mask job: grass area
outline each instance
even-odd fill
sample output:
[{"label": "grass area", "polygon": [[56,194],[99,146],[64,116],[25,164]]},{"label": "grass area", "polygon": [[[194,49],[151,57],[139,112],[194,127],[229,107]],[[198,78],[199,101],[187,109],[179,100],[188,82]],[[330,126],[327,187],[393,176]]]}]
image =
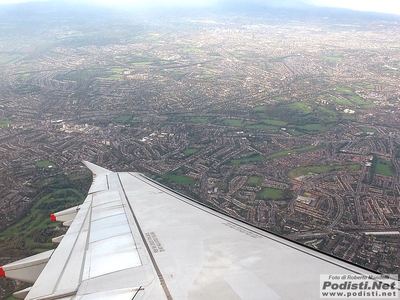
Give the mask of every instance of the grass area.
[{"label": "grass area", "polygon": [[146,65],[150,65],[154,62],[148,61],[142,61],[140,62],[132,62],[133,65],[137,65],[142,66]]},{"label": "grass area", "polygon": [[7,127],[12,124],[12,121],[10,120],[3,120],[5,121],[0,121],[0,127]]},{"label": "grass area", "polygon": [[117,73],[121,73],[127,69],[123,68],[112,68],[111,71]]},{"label": "grass area", "polygon": [[345,112],[341,113],[341,115],[343,120],[356,121],[356,115],[354,114],[343,113]]},{"label": "grass area", "polygon": [[132,118],[134,117],[130,115],[123,115],[116,118],[112,121],[113,123],[122,124],[131,124],[140,123],[140,120]]},{"label": "grass area", "polygon": [[[240,119],[224,119],[220,122],[224,125],[251,129],[266,130],[278,130],[283,126],[284,126],[288,123],[283,121],[272,119],[262,119],[257,122],[259,123],[251,124],[247,124],[251,122],[246,122]],[[258,112],[263,112],[261,106]]]},{"label": "grass area", "polygon": [[335,170],[345,169],[350,170],[360,170],[362,165],[358,164],[354,164],[352,165],[324,165],[308,166],[304,166],[293,169],[289,171],[288,175],[290,178],[294,178],[315,173],[317,174],[329,172]]},{"label": "grass area", "polygon": [[272,125],[282,127],[286,126],[288,123],[283,121],[272,119],[263,119],[260,121],[268,125]]},{"label": "grass area", "polygon": [[368,103],[364,101],[364,100],[357,96],[348,96],[349,99],[353,102],[358,105],[367,105]]},{"label": "grass area", "polygon": [[278,189],[270,188],[265,188],[260,192],[259,197],[265,200],[273,200],[280,199],[282,196],[282,190]]},{"label": "grass area", "polygon": [[192,178],[185,176],[181,175],[177,175],[169,173],[164,176],[174,182],[179,183],[186,185],[189,185],[194,184],[194,180]]},{"label": "grass area", "polygon": [[272,98],[275,100],[280,101],[285,101],[286,99],[286,98],[281,96],[277,96]]},{"label": "grass area", "polygon": [[188,53],[193,52],[197,53],[201,52],[201,50],[196,48],[197,47],[190,46],[192,47],[185,47],[183,50],[183,51]]},{"label": "grass area", "polygon": [[344,95],[352,95],[354,94],[352,90],[346,87],[336,87],[334,90],[343,94]]},{"label": "grass area", "polygon": [[340,61],[342,58],[343,57],[338,54],[331,54],[324,57],[327,60],[335,62]]},{"label": "grass area", "polygon": [[329,127],[318,124],[306,124],[308,125],[300,126],[295,127],[299,129],[301,130],[310,131],[322,132],[324,131]]},{"label": "grass area", "polygon": [[7,65],[16,62],[23,57],[21,54],[17,53],[6,53],[4,52],[0,54],[0,65]]},{"label": "grass area", "polygon": [[295,103],[291,103],[290,106],[291,108],[295,109],[301,113],[306,114],[311,113],[312,111],[312,109],[308,103],[300,102],[293,102]]},{"label": "grass area", "polygon": [[264,112],[265,110],[265,106],[258,106],[256,107],[255,107],[252,109],[256,112]]},{"label": "grass area", "polygon": [[361,126],[359,127],[362,131],[367,132],[376,132],[376,130],[374,128]]},{"label": "grass area", "polygon": [[294,136],[298,136],[306,134],[303,132],[301,132],[297,130],[293,129],[287,129],[287,132],[292,135]]},{"label": "grass area", "polygon": [[31,73],[22,71],[19,71],[15,73],[23,78],[27,78],[27,77],[31,76]]},{"label": "grass area", "polygon": [[261,186],[263,181],[261,177],[255,176],[250,176],[248,179],[246,184],[250,186]]},{"label": "grass area", "polygon": [[395,172],[393,170],[394,168],[391,162],[384,159],[378,158],[377,161],[375,172],[375,173],[388,176],[395,176]]},{"label": "grass area", "polygon": [[281,128],[274,126],[267,125],[263,124],[254,124],[250,125],[246,125],[245,128],[253,129],[266,130],[266,131],[273,130],[278,130]]},{"label": "grass area", "polygon": [[191,155],[199,151],[197,150],[199,149],[192,148],[190,148],[183,151],[183,153],[187,156]]},{"label": "grass area", "polygon": [[367,84],[362,82],[358,82],[354,84],[357,86],[358,86],[368,89],[374,89],[375,87],[375,86],[371,84]]},{"label": "grass area", "polygon": [[53,162],[49,161],[40,161],[35,163],[35,167],[40,168],[48,168],[50,167],[55,168],[56,166]]},{"label": "grass area", "polygon": [[324,58],[324,59],[329,61],[336,62],[340,61],[343,57],[340,53],[334,52],[327,52],[329,53],[325,53]]},{"label": "grass area", "polygon": [[228,191],[228,184],[225,182],[219,181],[221,182],[217,182],[216,185],[217,188],[224,191]]},{"label": "grass area", "polygon": [[334,109],[329,108],[324,106],[318,106],[317,108],[317,112],[319,115],[319,119],[324,122],[327,123],[334,123],[338,121],[338,112]]},{"label": "grass area", "polygon": [[244,125],[243,120],[237,119],[225,119],[221,122],[224,122],[222,123],[229,126],[238,127],[244,127]]},{"label": "grass area", "polygon": [[229,162],[233,165],[236,165],[250,163],[262,161],[266,160],[265,159],[263,156],[259,155],[254,155],[250,157],[247,157],[239,159],[234,159]]},{"label": "grass area", "polygon": [[322,96],[326,99],[336,103],[340,105],[343,105],[348,106],[352,105],[348,100],[340,98],[335,97],[329,94],[325,94]]},{"label": "grass area", "polygon": [[24,84],[20,85],[17,85],[14,91],[16,94],[25,95],[31,93],[40,92],[41,90],[42,89],[38,86],[33,85],[29,84]]},{"label": "grass area", "polygon": [[25,242],[24,248],[28,248],[35,252],[39,252],[50,249],[54,246],[51,242],[51,238],[57,235],[54,229],[61,224],[51,222],[49,218],[50,214],[73,206],[82,203],[84,195],[75,189],[71,188],[65,188],[61,189],[55,189],[35,202],[35,203],[27,216],[20,220],[19,222],[2,232],[0,240],[1,241],[9,237],[17,237]]},{"label": "grass area", "polygon": [[280,151],[270,155],[267,157],[272,159],[288,155],[291,153],[303,152],[315,150],[320,148],[312,145],[308,145],[300,148],[296,148],[289,150]]},{"label": "grass area", "polygon": [[334,90],[338,92],[339,92],[350,101],[357,105],[362,106],[368,105],[370,106],[373,104],[369,104],[366,102],[361,98],[354,92],[350,89],[346,87],[336,87]]},{"label": "grass area", "polygon": [[120,116],[112,121],[115,123],[125,124],[131,119],[131,115],[124,115]]},{"label": "grass area", "polygon": [[208,79],[212,78],[215,76],[212,74],[202,74],[201,77]]},{"label": "grass area", "polygon": [[196,123],[206,123],[208,122],[210,118],[209,117],[195,116],[193,117],[188,117],[188,121]]}]

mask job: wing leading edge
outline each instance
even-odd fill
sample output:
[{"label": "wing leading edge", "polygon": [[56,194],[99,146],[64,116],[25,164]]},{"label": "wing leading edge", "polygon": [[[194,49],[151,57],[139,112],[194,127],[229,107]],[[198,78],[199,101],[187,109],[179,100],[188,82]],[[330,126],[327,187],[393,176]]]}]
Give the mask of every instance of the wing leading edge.
[{"label": "wing leading edge", "polygon": [[[24,295],[25,299],[213,299],[298,299],[300,294],[303,299],[319,299],[319,286],[320,274],[365,274],[365,270],[258,229],[203,206],[153,181],[139,173],[113,172],[85,161],[86,166],[94,173],[93,183],[83,204],[62,214],[54,214],[53,219],[59,217],[65,222],[61,216],[74,216],[67,233],[59,239],[60,243],[31,288]],[[11,264],[1,269],[6,277],[12,268]]]}]

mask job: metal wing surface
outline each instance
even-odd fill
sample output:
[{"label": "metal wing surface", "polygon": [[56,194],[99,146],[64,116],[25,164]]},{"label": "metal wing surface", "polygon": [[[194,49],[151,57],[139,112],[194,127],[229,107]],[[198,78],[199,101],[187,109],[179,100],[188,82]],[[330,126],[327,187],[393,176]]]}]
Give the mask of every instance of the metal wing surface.
[{"label": "metal wing surface", "polygon": [[[55,219],[66,221],[72,212],[75,217],[57,249],[51,253],[47,263],[32,287],[26,291],[25,299],[222,299],[300,299],[319,299],[320,274],[363,274],[365,270],[258,229],[208,208],[155,182],[139,173],[112,172],[85,161],[94,174],[94,180],[85,201],[79,208],[55,214]],[[5,265],[2,269],[6,276],[12,268]]]}]

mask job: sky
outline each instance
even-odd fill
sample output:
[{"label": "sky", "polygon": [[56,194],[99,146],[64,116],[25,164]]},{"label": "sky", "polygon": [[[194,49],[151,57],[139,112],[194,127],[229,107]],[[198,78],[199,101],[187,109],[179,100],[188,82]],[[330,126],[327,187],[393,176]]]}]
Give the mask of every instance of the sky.
[{"label": "sky", "polygon": [[[400,0],[282,0],[277,2],[285,2],[294,3],[299,2],[325,7],[345,8],[362,11],[366,11],[397,14],[400,15]],[[219,2],[222,0],[82,0],[82,2],[86,1],[86,2],[117,5],[118,4],[155,4],[160,3],[164,5],[186,5],[190,4],[196,6],[205,6]],[[0,0],[0,4],[4,4],[39,1],[49,2],[53,0]],[[271,2],[267,0],[249,0],[258,3]]]}]

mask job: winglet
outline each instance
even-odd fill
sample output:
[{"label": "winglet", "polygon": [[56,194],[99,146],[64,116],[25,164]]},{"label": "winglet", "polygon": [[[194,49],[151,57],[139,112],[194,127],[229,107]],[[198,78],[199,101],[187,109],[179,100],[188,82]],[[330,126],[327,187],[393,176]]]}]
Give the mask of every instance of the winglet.
[{"label": "winglet", "polygon": [[57,221],[57,219],[55,215],[56,214],[51,214],[50,217],[51,221]]},{"label": "winglet", "polygon": [[94,175],[99,175],[113,172],[111,171],[94,164],[87,161],[83,161],[83,162],[86,166],[86,167],[90,169]]},{"label": "winglet", "polygon": [[1,266],[0,269],[0,277],[5,277],[5,272]]}]

